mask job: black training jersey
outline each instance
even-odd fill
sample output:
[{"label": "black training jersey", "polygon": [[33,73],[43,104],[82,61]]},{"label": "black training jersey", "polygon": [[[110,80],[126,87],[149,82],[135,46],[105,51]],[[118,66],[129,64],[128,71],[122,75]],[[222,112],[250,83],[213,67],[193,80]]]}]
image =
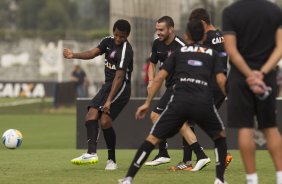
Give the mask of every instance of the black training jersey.
[{"label": "black training jersey", "polygon": [[[166,45],[164,41],[160,41],[158,38],[154,40],[151,52],[150,61],[155,64],[156,64],[159,62],[160,62],[160,66],[162,66],[165,60],[174,52],[178,49],[186,44],[180,37],[176,36],[175,36],[174,40],[168,45]],[[166,80],[166,86],[167,88],[172,86],[173,85],[172,76],[174,74],[172,74],[168,76]]]},{"label": "black training jersey", "polygon": [[165,70],[169,73],[174,73],[173,77],[175,82],[175,93],[180,93],[186,96],[183,97],[188,99],[195,98],[198,100],[209,102],[212,100],[212,92],[210,86],[210,79],[213,73],[219,73],[223,72],[222,67],[218,61],[218,52],[204,45],[196,44],[189,44],[189,45],[182,47],[173,53],[166,61],[162,67]]},{"label": "black training jersey", "polygon": [[133,51],[131,46],[129,42],[127,41],[120,45],[116,45],[114,42],[114,37],[109,36],[104,38],[97,47],[98,48],[100,49],[101,53],[101,55],[105,53],[105,82],[110,82],[114,80],[115,76],[116,70],[124,70],[126,73],[124,81],[130,81],[131,79],[131,75],[133,68]]},{"label": "black training jersey", "polygon": [[224,34],[232,34],[236,35],[237,41],[237,46],[238,50],[246,61],[248,65],[254,68],[259,68],[266,62],[273,50],[275,46],[275,35],[276,31],[279,27],[282,28],[282,12],[280,8],[272,2],[265,0],[239,0],[224,9],[222,17],[223,19],[222,23],[223,23],[222,27]]},{"label": "black training jersey", "polygon": [[224,40],[223,33],[221,31],[217,30],[211,30],[206,33],[207,37],[203,44],[208,46],[217,51],[218,53],[220,63],[221,61],[224,68],[224,73],[227,74],[227,65],[228,57],[226,52],[224,48]]}]

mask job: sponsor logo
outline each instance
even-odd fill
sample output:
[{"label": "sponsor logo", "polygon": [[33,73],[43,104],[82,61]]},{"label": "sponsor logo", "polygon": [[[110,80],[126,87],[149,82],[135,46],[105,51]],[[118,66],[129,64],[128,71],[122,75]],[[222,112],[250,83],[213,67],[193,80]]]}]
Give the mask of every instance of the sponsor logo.
[{"label": "sponsor logo", "polygon": [[170,51],[169,49],[167,56],[169,57],[172,53],[171,49]]},{"label": "sponsor logo", "polygon": [[156,109],[158,110],[162,110],[161,111],[165,109],[157,107]]},{"label": "sponsor logo", "polygon": [[107,61],[106,60],[105,65],[106,67],[113,70],[116,70],[116,66],[113,64],[112,64]]},{"label": "sponsor logo", "polygon": [[201,66],[204,64],[200,61],[196,60],[188,60],[187,63],[188,65],[197,66]]},{"label": "sponsor logo", "polygon": [[212,44],[215,44],[213,45],[217,44],[225,42],[224,41],[224,37],[217,37],[212,39]]},{"label": "sponsor logo", "polygon": [[227,53],[225,52],[220,52],[218,53],[219,57],[226,57],[227,55]]},{"label": "sponsor logo", "polygon": [[187,82],[201,85],[206,86],[208,86],[208,83],[205,81],[197,79],[191,78],[180,78],[180,82]]},{"label": "sponsor logo", "polygon": [[29,97],[33,98],[38,97],[44,97],[45,95],[45,89],[43,84],[41,83],[33,84],[35,83],[0,83],[0,97]]},{"label": "sponsor logo", "polygon": [[111,51],[110,58],[114,58],[116,53],[116,51],[113,51],[112,53]]},{"label": "sponsor logo", "polygon": [[212,56],[213,54],[213,53],[212,49],[208,48],[206,48],[198,46],[185,46],[181,48],[181,52],[195,52],[207,54]]}]

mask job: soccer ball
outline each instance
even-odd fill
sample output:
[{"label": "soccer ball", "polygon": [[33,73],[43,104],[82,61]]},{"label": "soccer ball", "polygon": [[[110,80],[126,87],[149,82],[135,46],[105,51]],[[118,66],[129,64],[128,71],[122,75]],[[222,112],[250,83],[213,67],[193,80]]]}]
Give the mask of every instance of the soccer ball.
[{"label": "soccer ball", "polygon": [[2,141],[5,147],[9,149],[15,149],[19,147],[20,147],[21,143],[22,143],[23,139],[22,133],[18,130],[14,129],[9,129],[7,130],[6,130],[2,136]]}]

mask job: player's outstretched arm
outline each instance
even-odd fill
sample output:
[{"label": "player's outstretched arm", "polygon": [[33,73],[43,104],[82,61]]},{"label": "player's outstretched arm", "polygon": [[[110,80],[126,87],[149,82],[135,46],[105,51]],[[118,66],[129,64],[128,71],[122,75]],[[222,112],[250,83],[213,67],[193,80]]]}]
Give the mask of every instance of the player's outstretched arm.
[{"label": "player's outstretched arm", "polygon": [[144,104],[138,108],[135,115],[136,119],[143,119],[145,116],[148,110],[152,100],[156,93],[158,92],[167,76],[168,76],[168,72],[166,70],[162,69],[158,72],[157,76],[154,79],[152,83],[152,85],[148,90],[148,95],[146,100]]},{"label": "player's outstretched arm", "polygon": [[99,48],[94,48],[88,51],[81,52],[79,53],[75,53],[71,50],[68,48],[64,48],[63,52],[64,58],[69,59],[83,59],[85,60],[92,59],[97,56],[100,55],[101,52]]}]

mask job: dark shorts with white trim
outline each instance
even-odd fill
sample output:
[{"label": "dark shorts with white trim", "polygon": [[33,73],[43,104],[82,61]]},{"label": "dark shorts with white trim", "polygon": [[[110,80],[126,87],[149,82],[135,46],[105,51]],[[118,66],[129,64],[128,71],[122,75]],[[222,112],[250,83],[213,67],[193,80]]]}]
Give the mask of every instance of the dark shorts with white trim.
[{"label": "dark shorts with white trim", "polygon": [[[131,95],[131,87],[130,82],[124,82],[114,98],[111,105],[110,112],[109,116],[110,116],[112,120],[116,120],[115,119],[123,109],[125,107],[129,100]],[[99,110],[105,103],[110,92],[112,86],[112,82],[108,82],[104,84],[103,85],[99,91],[93,99],[91,100],[89,106],[88,104],[88,109],[91,107],[95,108]]]},{"label": "dark shorts with white trim", "polygon": [[246,78],[237,70],[232,68],[229,75],[228,84],[227,82],[228,96],[227,110],[228,116],[228,127],[237,129],[242,128],[255,128],[262,129],[269,128],[277,126],[276,119],[276,105],[277,87],[276,71],[274,70],[272,71],[264,77],[264,81],[266,85],[271,87],[272,91],[268,97],[264,100],[260,100],[250,89],[246,82]]},{"label": "dark shorts with white trim", "polygon": [[155,122],[151,130],[150,134],[151,134],[160,139],[165,139],[173,136],[178,133],[180,129],[185,121],[190,120],[196,123],[201,129],[207,133],[209,137],[213,138],[217,136],[224,129],[224,125],[215,107],[212,103],[200,103],[195,101],[189,100],[182,100],[186,98],[181,98],[177,99],[174,95],[171,102],[161,114],[159,120]]},{"label": "dark shorts with white trim", "polygon": [[172,94],[173,96],[173,87],[168,87],[170,88],[167,88],[165,92],[157,103],[153,110],[152,111],[158,114],[161,114],[164,110],[169,102],[171,97]]}]

